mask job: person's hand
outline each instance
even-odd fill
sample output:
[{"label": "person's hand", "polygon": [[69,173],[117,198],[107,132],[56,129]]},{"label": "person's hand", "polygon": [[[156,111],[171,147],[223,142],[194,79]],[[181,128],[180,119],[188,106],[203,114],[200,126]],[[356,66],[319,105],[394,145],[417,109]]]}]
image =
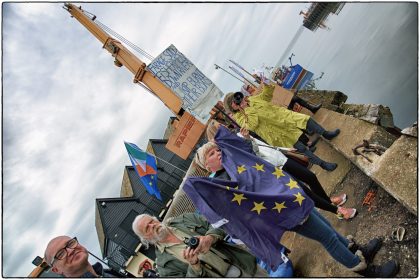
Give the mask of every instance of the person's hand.
[{"label": "person's hand", "polygon": [[250,139],[250,137],[249,130],[247,128],[243,127],[240,129],[240,132],[243,136],[244,138],[249,139]]},{"label": "person's hand", "polygon": [[199,253],[203,253],[203,254],[207,253],[210,249],[212,245],[215,241],[215,237],[214,237],[210,235],[205,235],[207,236],[197,236],[197,237],[199,240],[199,244],[195,250],[194,252],[198,254]]},{"label": "person's hand", "polygon": [[195,250],[198,248],[194,249],[188,247],[183,251],[183,255],[184,259],[188,261],[194,270],[199,270],[200,268],[200,264],[198,256],[200,254]]}]

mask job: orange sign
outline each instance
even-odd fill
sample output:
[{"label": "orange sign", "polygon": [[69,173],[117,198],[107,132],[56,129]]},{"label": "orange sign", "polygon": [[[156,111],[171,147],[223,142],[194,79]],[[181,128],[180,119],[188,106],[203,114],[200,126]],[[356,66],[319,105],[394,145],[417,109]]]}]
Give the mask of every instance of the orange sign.
[{"label": "orange sign", "polygon": [[166,145],[167,149],[173,152],[183,159],[186,159],[194,148],[206,128],[207,127],[197,120],[190,114],[188,112],[184,112],[175,131],[170,136]]}]

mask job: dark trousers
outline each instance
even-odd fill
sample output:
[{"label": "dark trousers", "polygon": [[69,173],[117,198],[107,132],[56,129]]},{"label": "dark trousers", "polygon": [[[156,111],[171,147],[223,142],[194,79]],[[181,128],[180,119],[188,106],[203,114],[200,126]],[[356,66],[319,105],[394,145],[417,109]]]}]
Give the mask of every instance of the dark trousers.
[{"label": "dark trousers", "polygon": [[316,175],[307,168],[303,166],[294,160],[289,158],[282,169],[294,177],[299,181],[306,183],[310,188],[310,190],[304,183],[300,184],[305,193],[314,201],[316,207],[323,210],[336,214],[338,209],[336,206],[331,204],[331,200],[325,192],[323,188],[317,178]]},{"label": "dark trousers", "polygon": [[[324,161],[310,151],[305,144],[305,140],[307,142],[308,139],[305,134],[302,134],[298,141],[292,146],[296,149],[307,156],[310,162],[316,165],[320,165]],[[325,131],[325,129],[314,120],[310,117],[307,123],[306,130],[311,133],[316,133],[320,135],[322,135]]]}]

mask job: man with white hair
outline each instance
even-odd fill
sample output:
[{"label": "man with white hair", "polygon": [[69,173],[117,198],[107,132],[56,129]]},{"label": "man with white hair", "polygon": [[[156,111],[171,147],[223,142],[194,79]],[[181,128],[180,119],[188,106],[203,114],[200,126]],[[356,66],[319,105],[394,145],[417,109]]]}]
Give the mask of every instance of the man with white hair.
[{"label": "man with white hair", "polygon": [[[256,262],[256,258],[238,245],[231,244],[223,241],[226,234],[223,230],[213,227],[200,215],[192,213],[188,213],[169,220],[166,224],[158,221],[156,217],[145,214],[137,216],[133,222],[132,229],[139,237],[142,243],[148,247],[150,243],[156,246],[156,261],[157,269],[161,277],[267,277],[267,273],[258,266]],[[191,244],[194,236],[199,246],[195,247]]]}]

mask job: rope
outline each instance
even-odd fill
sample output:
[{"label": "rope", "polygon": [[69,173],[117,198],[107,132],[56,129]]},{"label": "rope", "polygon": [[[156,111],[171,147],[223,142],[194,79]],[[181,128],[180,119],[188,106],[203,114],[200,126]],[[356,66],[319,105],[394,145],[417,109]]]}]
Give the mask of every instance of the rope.
[{"label": "rope", "polygon": [[92,21],[95,21],[96,24],[103,29],[108,33],[113,36],[120,40],[120,41],[125,43],[126,45],[130,47],[135,51],[136,51],[142,55],[146,58],[151,61],[154,60],[154,57],[133,43],[104,24],[98,20],[95,20],[96,16],[91,13],[87,11],[83,10],[85,14],[90,16]]}]

